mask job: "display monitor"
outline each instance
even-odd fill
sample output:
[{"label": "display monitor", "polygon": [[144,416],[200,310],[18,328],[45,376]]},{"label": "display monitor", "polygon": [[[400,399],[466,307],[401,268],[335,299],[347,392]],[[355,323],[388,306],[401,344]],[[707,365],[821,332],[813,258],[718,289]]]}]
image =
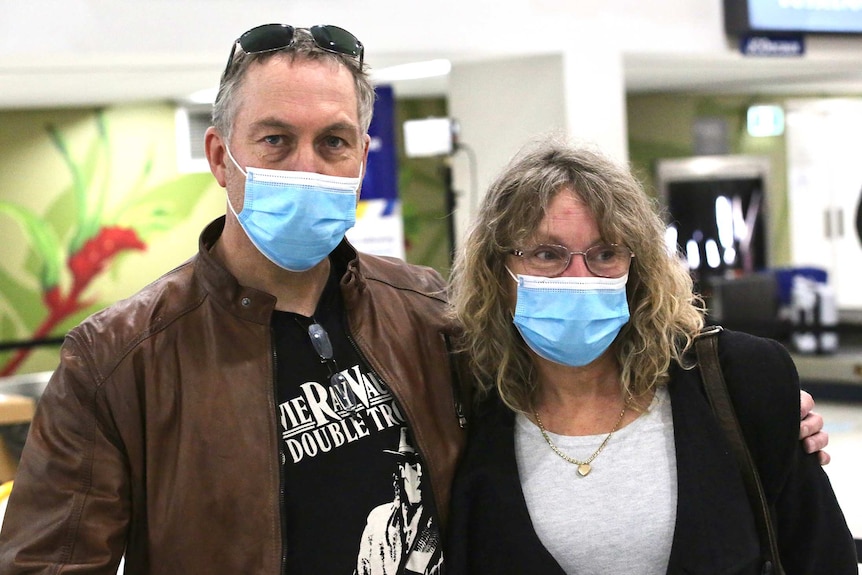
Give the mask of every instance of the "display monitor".
[{"label": "display monitor", "polygon": [[767,195],[769,171],[769,160],[763,157],[753,156],[728,155],[659,160],[657,166],[657,187],[667,218],[667,237],[669,249],[678,249],[696,280],[707,280],[712,277],[736,277],[765,269],[768,264],[767,235]]},{"label": "display monitor", "polygon": [[728,34],[739,36],[771,33],[804,34],[808,33],[821,34],[862,34],[862,5],[855,1],[775,0],[724,0],[724,13],[725,29]]}]

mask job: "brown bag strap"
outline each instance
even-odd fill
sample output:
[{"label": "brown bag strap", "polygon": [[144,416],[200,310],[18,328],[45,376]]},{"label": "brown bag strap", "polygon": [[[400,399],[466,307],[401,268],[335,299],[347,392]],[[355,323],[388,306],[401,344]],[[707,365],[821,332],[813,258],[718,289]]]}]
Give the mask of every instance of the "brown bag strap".
[{"label": "brown bag strap", "polygon": [[766,560],[762,573],[767,574],[784,575],[784,571],[780,563],[776,534],[760,479],[733,408],[718,358],[718,333],[722,330],[721,326],[709,326],[702,331],[694,342],[701,374],[709,402],[718,421],[729,442],[743,476],[750,501],[755,513],[755,518],[760,538],[762,551]]}]

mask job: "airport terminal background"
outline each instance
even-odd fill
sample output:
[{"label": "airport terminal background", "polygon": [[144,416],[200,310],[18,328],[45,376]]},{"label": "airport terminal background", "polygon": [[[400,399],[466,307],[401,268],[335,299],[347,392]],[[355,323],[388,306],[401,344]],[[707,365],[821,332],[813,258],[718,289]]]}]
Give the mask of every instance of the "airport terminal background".
[{"label": "airport terminal background", "polygon": [[[649,192],[667,212],[672,241],[681,246],[716,323],[780,339],[792,350],[805,388],[813,392],[827,420],[833,463],[826,467],[857,540],[862,539],[862,267],[860,222],[862,102],[862,11],[841,15],[842,30],[817,17],[766,24],[777,1],[739,0],[613,0],[596,5],[551,0],[438,2],[406,11],[400,2],[383,0],[364,7],[345,0],[317,2],[150,0],[129,7],[104,0],[0,2],[0,156],[0,370],[5,370],[0,391],[16,392],[3,400],[0,421],[12,452],[47,372],[56,364],[59,339],[85,315],[132,293],[194,252],[200,228],[224,209],[224,196],[203,164],[200,143],[210,104],[190,101],[191,94],[214,86],[233,40],[241,31],[264,22],[340,24],[360,36],[386,109],[379,110],[377,146],[395,156],[392,193],[371,193],[361,212],[356,242],[448,273],[451,253],[493,175],[528,137],[559,129],[630,162]],[[89,269],[81,309],[63,315],[45,304],[50,285],[69,290],[74,278],[64,259],[86,249],[100,254],[102,266]],[[89,205],[89,236],[76,234],[82,222],[71,215],[82,196]],[[408,63],[430,64],[436,75],[408,78],[395,75]],[[57,242],[35,247],[34,238],[47,228]],[[14,459],[8,453],[0,482],[14,475]],[[57,263],[47,284],[43,264],[47,256]],[[409,122],[433,140],[417,141]]]}]

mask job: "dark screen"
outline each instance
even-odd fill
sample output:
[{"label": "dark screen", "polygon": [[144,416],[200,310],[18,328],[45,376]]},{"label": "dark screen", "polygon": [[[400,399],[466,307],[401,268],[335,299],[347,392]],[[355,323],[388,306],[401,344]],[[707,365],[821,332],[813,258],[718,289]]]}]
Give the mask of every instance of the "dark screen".
[{"label": "dark screen", "polygon": [[[669,225],[675,226],[678,231],[678,242],[684,253],[696,244],[701,266],[691,271],[702,280],[712,276],[727,276],[731,272],[746,273],[762,270],[766,267],[765,232],[765,207],[762,178],[728,178],[720,179],[670,182],[667,187],[667,206],[670,218]],[[717,202],[723,206],[716,210]]]}]

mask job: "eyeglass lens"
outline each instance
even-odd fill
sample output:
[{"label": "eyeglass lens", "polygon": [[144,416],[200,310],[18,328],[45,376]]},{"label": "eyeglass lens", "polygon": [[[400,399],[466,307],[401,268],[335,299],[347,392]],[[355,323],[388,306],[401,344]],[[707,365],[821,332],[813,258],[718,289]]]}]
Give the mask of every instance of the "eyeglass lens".
[{"label": "eyeglass lens", "polygon": [[333,349],[327,333],[323,327],[317,323],[312,323],[308,328],[308,333],[315,350],[322,360],[329,360],[333,358]]},{"label": "eyeglass lens", "polygon": [[563,246],[542,244],[534,248],[517,253],[523,260],[527,271],[536,275],[555,276],[564,272],[569,266],[572,256],[577,255],[583,256],[588,270],[595,275],[602,277],[621,277],[628,271],[633,253],[624,246],[609,244],[593,246],[582,252],[576,251],[571,251]]},{"label": "eyeglass lens", "polygon": [[243,50],[247,53],[258,53],[280,49],[289,46],[292,42],[295,29],[293,26],[281,24],[268,24],[253,28],[241,35],[238,41]]},{"label": "eyeglass lens", "polygon": [[308,326],[308,333],[314,349],[320,357],[322,362],[326,363],[330,372],[330,387],[331,395],[340,406],[336,406],[339,411],[346,411],[357,418],[360,405],[359,399],[346,378],[339,370],[333,358],[333,348],[327,332],[320,323],[314,322]]},{"label": "eyeglass lens", "polygon": [[358,398],[354,392],[350,387],[348,382],[344,375],[339,372],[333,374],[330,378],[330,388],[336,401],[340,404],[340,408],[356,414],[359,408],[359,403]]},{"label": "eyeglass lens", "polygon": [[339,27],[331,25],[316,25],[309,29],[311,34],[317,45],[323,49],[352,56],[359,58],[361,68],[364,50],[361,42],[351,33]]}]

